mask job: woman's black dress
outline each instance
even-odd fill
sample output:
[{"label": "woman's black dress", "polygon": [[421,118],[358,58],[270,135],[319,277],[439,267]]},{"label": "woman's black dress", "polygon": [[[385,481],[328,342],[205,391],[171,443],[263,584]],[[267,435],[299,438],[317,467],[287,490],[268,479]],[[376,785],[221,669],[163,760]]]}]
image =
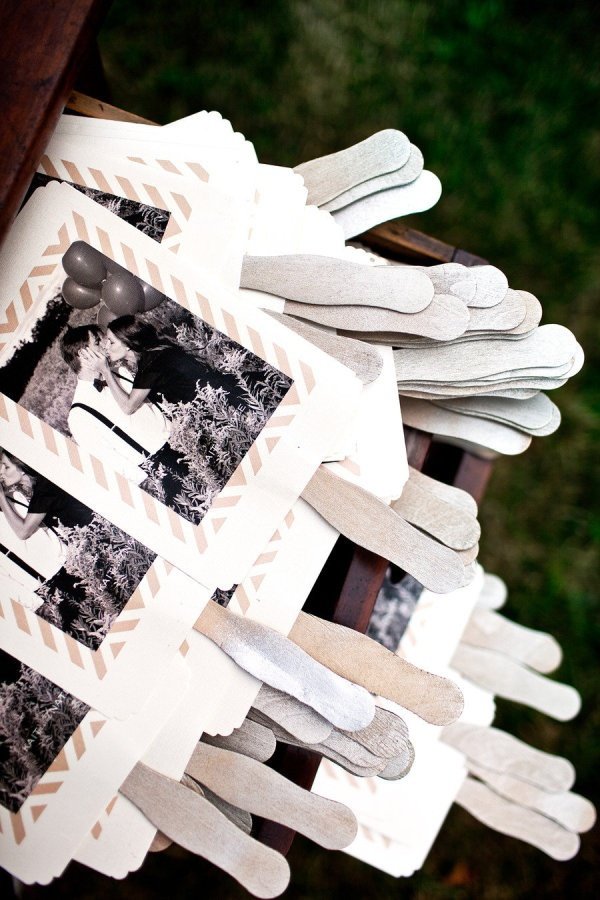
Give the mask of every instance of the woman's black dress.
[{"label": "woman's black dress", "polygon": [[[196,400],[199,391],[206,386],[223,391],[228,405],[234,409],[243,409],[248,406],[242,389],[233,375],[215,369],[182,348],[168,345],[143,352],[138,364],[138,368],[133,384],[133,388],[149,389],[148,402],[157,404],[168,415],[161,404],[165,401],[170,404],[189,404]],[[149,473],[159,470],[165,473],[161,480],[161,492],[167,505],[177,508],[177,499],[181,492],[181,486],[189,472],[189,467],[181,452],[167,443],[149,458],[144,466]],[[204,458],[210,459],[214,450],[199,438],[198,451]],[[201,517],[194,516],[191,520],[198,524]]]},{"label": "woman's black dress", "polygon": [[[28,513],[44,513],[41,525],[55,532],[58,526],[72,527],[89,525],[94,515],[92,510],[43,476],[36,474],[34,487],[28,508]],[[36,614],[56,624],[57,611],[61,629],[68,634],[71,625],[78,616],[80,605],[85,596],[85,592],[75,577],[62,566],[49,580],[44,581],[42,597],[51,595],[60,598],[57,606],[55,602],[50,610],[47,600],[38,609]]]},{"label": "woman's black dress", "polygon": [[170,403],[188,403],[193,401],[199,388],[209,385],[215,389],[221,388],[227,392],[229,404],[236,407],[244,403],[242,391],[233,375],[218,371],[193,355],[178,347],[168,345],[143,352],[139,361],[138,368],[133,384],[133,388],[150,389],[148,401],[160,405],[162,399]]}]

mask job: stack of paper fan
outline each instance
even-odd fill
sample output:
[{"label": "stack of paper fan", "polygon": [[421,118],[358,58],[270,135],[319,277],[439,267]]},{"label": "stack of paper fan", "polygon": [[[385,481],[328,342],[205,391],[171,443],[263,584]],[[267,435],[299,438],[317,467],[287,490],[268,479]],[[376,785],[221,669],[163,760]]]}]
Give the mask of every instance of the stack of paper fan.
[{"label": "stack of paper fan", "polygon": [[[397,391],[434,397],[436,414],[459,417],[459,438],[488,448],[493,427],[549,433],[557,418],[542,399],[512,411],[500,391],[529,404],[531,391],[556,385],[581,365],[580,350],[565,328],[538,326],[540,305],[529,294],[509,290],[498,269],[390,267],[368,252],[345,245],[345,240],[388,218],[429,208],[439,198],[439,183],[404,134],[389,130],[339,154],[289,169],[259,164],[252,145],[218,114],[203,112],[163,127],[64,116],[42,158],[32,196],[21,212],[0,257],[5,324],[0,352],[1,535],[4,596],[0,618],[1,734],[12,760],[1,771],[7,786],[0,808],[0,862],[22,881],[48,883],[74,858],[116,878],[141,865],[147,851],[175,841],[221,866],[258,897],[277,896],[290,879],[286,860],[249,836],[251,813],[282,823],[333,849],[353,843],[357,826],[349,809],[294,786],[263,765],[277,741],[314,750],[354,775],[397,782],[419,763],[421,731],[455,724],[464,706],[456,672],[437,674],[443,654],[424,669],[365,636],[300,612],[339,533],[390,561],[435,593],[474,597],[480,530],[473,498],[408,468]],[[454,669],[471,676],[482,668],[463,647]],[[34,717],[40,738],[32,743],[23,725]],[[455,650],[449,631],[442,652]],[[445,620],[436,604],[433,621]]]},{"label": "stack of paper fan", "polygon": [[[468,587],[439,599],[424,591],[412,615],[403,623],[405,629],[397,650],[398,656],[458,677],[465,696],[465,709],[459,721],[440,732],[409,720],[415,746],[415,765],[405,780],[394,784],[373,783],[369,786],[340,772],[329,762],[322,763],[315,784],[316,792],[350,805],[359,820],[359,833],[347,852],[395,876],[410,876],[423,865],[453,802],[459,804],[488,827],[531,844],[556,860],[571,859],[579,850],[579,834],[593,827],[596,812],[589,801],[571,791],[576,771],[568,760],[544,753],[491,726],[494,718],[494,694],[526,705],[562,722],[576,716],[581,700],[573,688],[548,679],[545,674],[554,670],[561,661],[561,649],[552,636],[519,626],[495,612],[507,596],[503,581],[480,570],[477,579]],[[386,606],[393,605],[394,586],[389,583],[378,601],[380,618]]]}]

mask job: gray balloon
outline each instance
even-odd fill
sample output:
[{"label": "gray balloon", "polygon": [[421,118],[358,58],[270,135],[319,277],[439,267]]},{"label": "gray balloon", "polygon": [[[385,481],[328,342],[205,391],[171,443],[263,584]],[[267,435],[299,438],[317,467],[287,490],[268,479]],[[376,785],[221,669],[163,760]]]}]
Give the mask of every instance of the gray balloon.
[{"label": "gray balloon", "polygon": [[94,248],[82,241],[75,241],[64,254],[62,264],[65,271],[72,279],[82,286],[90,288],[99,288],[107,273],[102,254]]}]

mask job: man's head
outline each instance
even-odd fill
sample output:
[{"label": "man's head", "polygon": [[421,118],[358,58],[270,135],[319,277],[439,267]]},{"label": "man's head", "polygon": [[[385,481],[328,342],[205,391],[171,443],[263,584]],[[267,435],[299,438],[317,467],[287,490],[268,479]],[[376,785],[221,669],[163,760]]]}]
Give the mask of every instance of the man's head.
[{"label": "man's head", "polygon": [[61,343],[61,351],[63,358],[69,367],[78,375],[81,369],[80,350],[87,348],[101,348],[105,335],[103,329],[97,325],[91,324],[67,328],[64,334]]}]

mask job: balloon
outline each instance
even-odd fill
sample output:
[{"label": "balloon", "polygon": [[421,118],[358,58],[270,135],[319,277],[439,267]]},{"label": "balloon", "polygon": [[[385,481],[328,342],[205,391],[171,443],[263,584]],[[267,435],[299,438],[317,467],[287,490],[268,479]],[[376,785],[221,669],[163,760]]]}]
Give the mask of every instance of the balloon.
[{"label": "balloon", "polygon": [[63,256],[62,263],[65,272],[78,283],[85,287],[92,288],[99,287],[106,276],[106,269],[102,255],[94,248],[82,241],[75,241],[68,249]]},{"label": "balloon", "polygon": [[144,306],[144,295],[140,281],[128,271],[118,274],[109,274],[102,286],[101,293],[102,299],[108,308],[118,316],[128,314],[134,314],[143,310]]},{"label": "balloon", "polygon": [[150,285],[143,281],[141,283],[144,296],[144,312],[155,308],[165,300],[165,295]]},{"label": "balloon", "polygon": [[80,309],[88,309],[93,307],[101,302],[101,292],[99,288],[88,287],[78,283],[71,277],[67,277],[64,282],[62,288],[62,294],[65,301],[75,308]]},{"label": "balloon", "polygon": [[124,274],[131,275],[132,273],[128,270],[119,264],[115,262],[109,257],[105,256],[103,259],[104,264],[108,274]]},{"label": "balloon", "polygon": [[99,326],[105,327],[118,316],[110,311],[107,306],[102,302],[97,315],[96,321]]}]

